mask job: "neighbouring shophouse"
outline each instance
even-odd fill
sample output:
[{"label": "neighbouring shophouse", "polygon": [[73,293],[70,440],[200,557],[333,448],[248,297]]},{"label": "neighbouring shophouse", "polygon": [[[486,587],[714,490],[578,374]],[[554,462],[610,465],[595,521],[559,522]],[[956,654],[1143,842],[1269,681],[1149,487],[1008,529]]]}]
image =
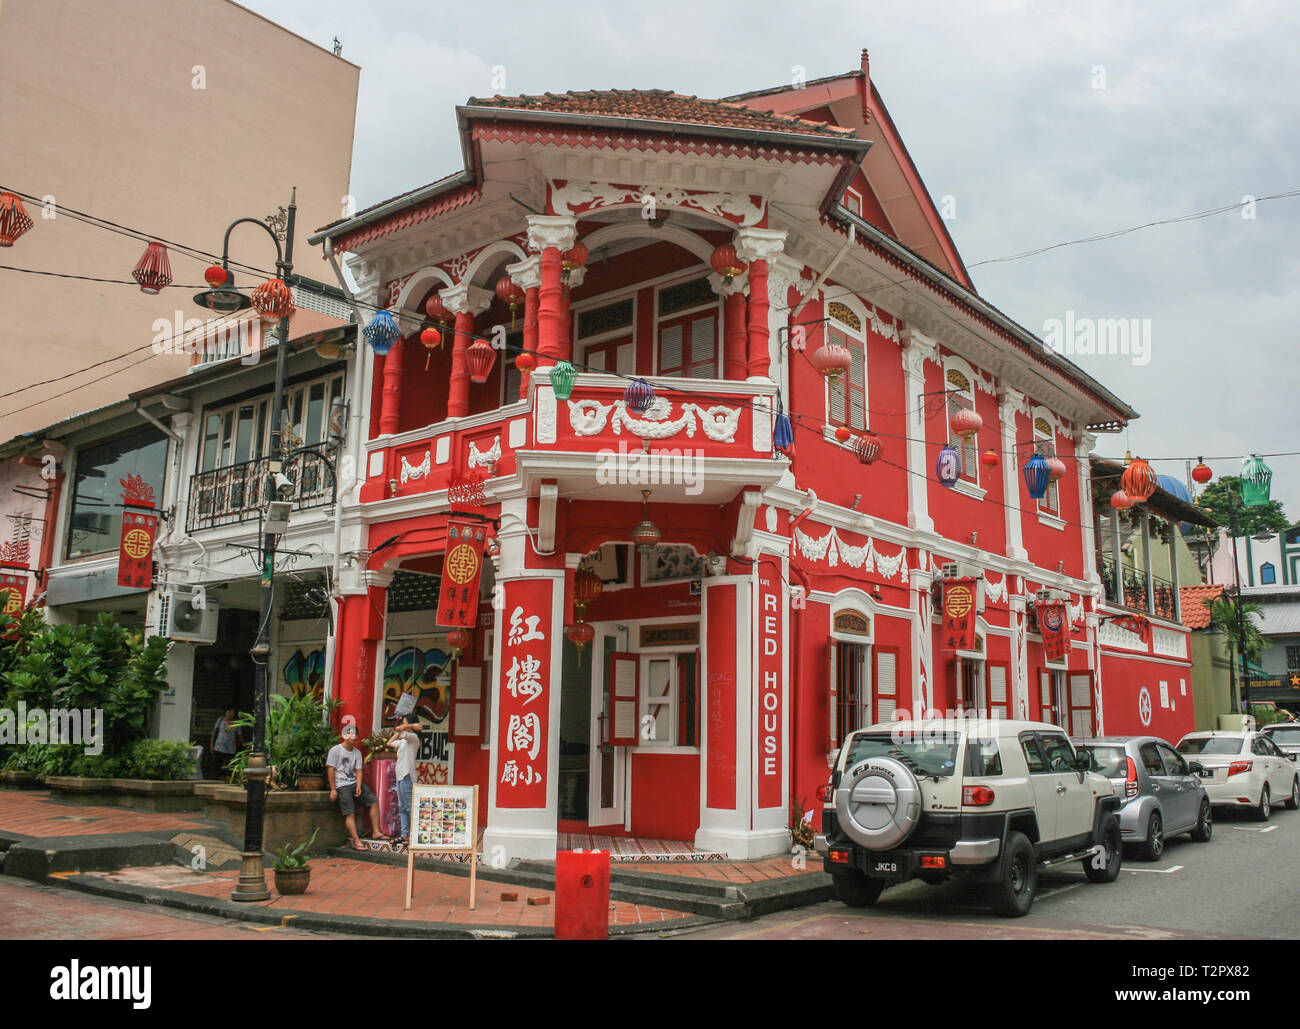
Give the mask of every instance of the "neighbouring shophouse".
[{"label": "neighbouring shophouse", "polygon": [[[5,142],[0,184],[5,231],[31,223],[13,239],[0,272],[0,354],[5,358],[7,399],[0,405],[0,440],[78,421],[81,411],[101,412],[136,390],[185,373],[187,324],[204,315],[190,301],[232,220],[276,214],[296,186],[298,268],[320,277],[306,240],[310,228],[347,211],[359,66],[230,0],[6,0],[0,7],[0,36],[6,48],[0,67],[0,136]],[[48,450],[31,450],[26,463],[3,462],[0,477],[0,574],[22,578],[29,602],[46,591],[38,572],[49,567],[55,540],[42,519],[47,503],[58,508],[54,467],[64,459],[51,436]],[[274,269],[274,253],[265,234],[243,225],[230,238],[238,285],[256,285],[255,269]],[[132,271],[150,274],[148,291],[134,285]]]},{"label": "neighbouring shophouse", "polygon": [[[252,710],[255,668],[250,654],[258,628],[261,530],[267,512],[271,406],[277,342],[272,334],[256,349],[196,347],[195,363],[187,374],[135,392],[127,399],[10,441],[0,448],[12,467],[48,471],[50,490],[33,516],[52,527],[43,544],[39,578],[44,588],[33,600],[53,623],[87,622],[108,611],[121,622],[172,639],[167,668],[168,684],[151,731],[160,738],[189,740],[206,748],[212,723],[225,707]],[[349,424],[355,326],[342,324],[349,311],[338,290],[298,287],[291,326],[314,329],[293,339],[286,357],[283,471],[289,482],[275,497],[292,505],[289,523],[276,552],[277,595],[272,614],[272,688],[281,692],[322,695],[330,658],[330,585],[336,581],[341,525],[340,492],[355,482],[355,454],[348,454]],[[139,573],[123,580],[124,520],[142,516],[157,516],[152,545],[143,548]],[[262,335],[255,315],[226,339],[244,342]]]},{"label": "neighbouring shophouse", "polygon": [[[362,544],[341,570],[333,692],[367,729],[410,700],[450,733],[447,773],[455,783],[479,784],[487,853],[549,857],[571,832],[675,840],[738,858],[789,851],[791,816],[813,808],[831,750],[855,727],[902,716],[961,711],[1063,721],[1074,734],[1152,732],[1176,739],[1194,723],[1186,629],[1178,619],[1176,588],[1160,608],[1149,557],[1133,598],[1111,542],[1132,542],[1095,503],[1090,459],[1097,433],[1120,430],[1137,412],[978,295],[870,77],[865,54],[860,68],[842,76],[715,101],[660,91],[604,91],[474,99],[455,110],[465,169],[321,229],[312,241],[348,258],[374,349],[359,471]],[[945,594],[964,620],[958,636],[940,615]],[[1160,548],[1144,518],[1136,546]],[[1052,660],[1037,626],[1051,612]],[[1174,498],[1157,497],[1171,516],[1190,517]],[[1119,593],[1107,599],[1106,559]]]},{"label": "neighbouring shophouse", "polygon": [[1255,536],[1245,535],[1236,538],[1235,563],[1233,541],[1226,530],[1220,531],[1211,560],[1212,581],[1225,585],[1229,596],[1239,583],[1243,603],[1260,605],[1260,614],[1252,616],[1269,645],[1262,652],[1259,663],[1248,668],[1251,702],[1267,701],[1300,714],[1300,527],[1293,527],[1278,533],[1264,531]]}]

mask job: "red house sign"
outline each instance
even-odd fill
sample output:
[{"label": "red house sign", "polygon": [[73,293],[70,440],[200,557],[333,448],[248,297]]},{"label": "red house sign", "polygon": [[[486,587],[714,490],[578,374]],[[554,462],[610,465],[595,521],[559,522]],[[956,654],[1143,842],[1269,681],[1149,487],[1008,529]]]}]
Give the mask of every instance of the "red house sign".
[{"label": "red house sign", "polygon": [[545,772],[547,768],[552,646],[549,634],[552,623],[552,583],[551,579],[504,582],[504,616],[502,624],[499,717],[496,729],[499,773],[496,788],[496,806],[503,808],[545,808],[546,800]]},{"label": "red house sign", "polygon": [[782,705],[781,682],[783,623],[781,592],[783,580],[780,563],[775,559],[765,556],[758,563],[758,642],[759,646],[757,688],[758,693],[757,760],[757,806],[761,808],[780,807],[782,803]]}]

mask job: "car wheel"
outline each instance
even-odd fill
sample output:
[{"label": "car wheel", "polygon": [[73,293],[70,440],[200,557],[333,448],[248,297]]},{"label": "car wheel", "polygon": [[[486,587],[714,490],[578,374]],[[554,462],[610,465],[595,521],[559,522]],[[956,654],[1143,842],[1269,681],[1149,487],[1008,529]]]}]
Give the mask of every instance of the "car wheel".
[{"label": "car wheel", "polygon": [[1089,881],[1096,883],[1109,883],[1117,878],[1122,866],[1121,835],[1118,819],[1112,816],[1105,821],[1097,842],[1103,849],[1101,855],[1091,855],[1082,861],[1084,872]]},{"label": "car wheel", "polygon": [[1162,819],[1159,812],[1152,812],[1148,820],[1147,829],[1147,837],[1141,849],[1141,857],[1148,861],[1159,861],[1164,852],[1165,844]]},{"label": "car wheel", "polygon": [[885,881],[869,878],[860,874],[832,874],[832,895],[838,900],[850,907],[867,907],[874,906],[885,886]]},{"label": "car wheel", "polygon": [[1191,834],[1191,838],[1198,843],[1210,842],[1213,830],[1212,809],[1208,799],[1202,801],[1197,823]]},{"label": "car wheel", "polygon": [[1269,788],[1266,783],[1262,791],[1259,805],[1253,810],[1254,818],[1258,821],[1267,821],[1271,813]]},{"label": "car wheel", "polygon": [[1021,917],[1028,913],[1032,905],[1036,889],[1038,868],[1036,857],[1031,843],[1022,833],[1012,832],[1008,834],[1004,858],[1002,880],[990,888],[989,904],[994,913],[1003,917]]},{"label": "car wheel", "polygon": [[1290,797],[1283,805],[1291,810],[1295,810],[1300,809],[1300,777],[1296,777],[1293,781]]}]

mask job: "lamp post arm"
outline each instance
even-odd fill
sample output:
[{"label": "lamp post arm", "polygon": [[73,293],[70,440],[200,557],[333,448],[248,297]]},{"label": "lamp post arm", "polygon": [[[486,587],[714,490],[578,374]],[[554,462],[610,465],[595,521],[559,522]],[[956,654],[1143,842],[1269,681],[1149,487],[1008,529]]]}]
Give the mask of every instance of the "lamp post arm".
[{"label": "lamp post arm", "polygon": [[[276,248],[277,257],[276,261],[277,269],[287,275],[291,269],[287,266],[287,260],[281,245],[280,238],[272,228],[264,220],[248,217],[235,220],[228,227],[223,238],[222,261],[222,267],[228,267],[229,240],[234,227],[244,223],[254,224],[266,231],[271,238]],[[292,246],[291,237],[286,237],[289,241],[288,246]]]}]

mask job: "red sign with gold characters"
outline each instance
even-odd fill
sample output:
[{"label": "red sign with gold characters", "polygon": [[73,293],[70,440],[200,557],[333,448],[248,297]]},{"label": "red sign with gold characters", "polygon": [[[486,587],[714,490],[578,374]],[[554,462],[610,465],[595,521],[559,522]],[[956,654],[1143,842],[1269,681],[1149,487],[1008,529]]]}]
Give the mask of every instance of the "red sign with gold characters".
[{"label": "red sign with gold characters", "polygon": [[117,584],[122,587],[151,590],[153,569],[152,554],[159,516],[155,513],[128,507],[123,511]]},{"label": "red sign with gold characters", "polygon": [[440,591],[437,625],[473,628],[478,610],[478,597],[486,530],[482,522],[452,520],[448,522],[447,541]]},{"label": "red sign with gold characters", "polygon": [[977,580],[973,578],[943,579],[942,641],[944,650],[974,650],[977,642],[976,621],[978,611]]},{"label": "red sign with gold characters", "polygon": [[17,618],[21,615],[26,602],[27,582],[27,574],[19,573],[5,572],[0,574],[0,593],[2,597],[3,608],[2,613],[13,618]]},{"label": "red sign with gold characters", "polygon": [[1059,662],[1066,659],[1070,644],[1070,631],[1065,602],[1058,600],[1036,603],[1038,624],[1043,641],[1045,656],[1048,661]]},{"label": "red sign with gold characters", "polygon": [[554,602],[553,579],[509,580],[503,584],[503,606],[499,640],[502,657],[499,673],[499,720],[496,729],[497,762],[496,783],[496,805],[501,808],[545,808],[549,755],[549,715],[552,693],[552,617]]}]

